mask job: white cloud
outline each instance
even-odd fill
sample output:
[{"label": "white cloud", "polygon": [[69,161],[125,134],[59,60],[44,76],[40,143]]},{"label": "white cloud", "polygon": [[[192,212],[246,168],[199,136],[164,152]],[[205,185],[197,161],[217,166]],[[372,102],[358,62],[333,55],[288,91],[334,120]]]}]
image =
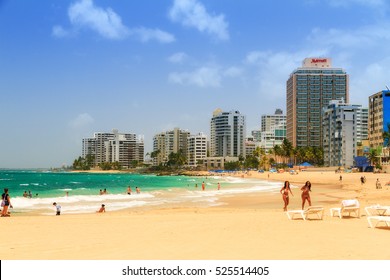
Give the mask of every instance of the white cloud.
[{"label": "white cloud", "polygon": [[179,53],[172,54],[169,58],[168,56],[168,61],[172,63],[176,63],[178,64],[184,62],[188,57],[188,55],[186,53],[182,52],[177,52]]},{"label": "white cloud", "polygon": [[230,67],[225,70],[224,69],[223,75],[227,77],[238,77],[242,75],[243,71],[241,68],[235,67]]},{"label": "white cloud", "polygon": [[122,39],[128,35],[128,31],[127,27],[122,24],[121,17],[114,12],[111,8],[103,9],[99,7],[95,6],[92,0],[84,0],[72,4],[69,8],[68,12],[69,18],[71,23],[76,26],[82,28],[89,28],[97,32],[102,36],[106,38],[113,39]]},{"label": "white cloud", "polygon": [[169,11],[169,17],[172,21],[176,22],[180,22],[182,25],[195,28],[201,32],[205,32],[211,35],[216,35],[218,39],[223,40],[229,40],[228,24],[225,20],[225,16],[223,14],[217,15],[212,15],[207,12],[203,4],[196,0],[174,0],[174,4]]},{"label": "white cloud", "polygon": [[195,85],[203,88],[206,87],[220,87],[222,78],[219,69],[214,67],[201,67],[192,72],[185,72],[179,73],[175,72],[169,74],[169,82],[184,85]]},{"label": "white cloud", "polygon": [[70,126],[74,128],[81,128],[89,125],[93,123],[94,123],[94,119],[87,113],[83,113],[79,115],[78,116],[69,122]]},{"label": "white cloud", "polygon": [[147,42],[153,40],[155,40],[161,43],[170,43],[175,41],[175,37],[171,34],[166,32],[159,29],[150,29],[142,27],[139,28],[133,29],[130,32],[130,33],[139,37],[142,42]]},{"label": "white cloud", "polygon": [[198,68],[191,72],[176,72],[170,73],[168,78],[169,82],[182,85],[193,85],[204,88],[209,87],[216,88],[220,87],[224,78],[233,78],[240,77],[243,71],[241,68],[235,67],[222,68],[217,66],[204,66]]},{"label": "white cloud", "polygon": [[70,34],[71,33],[60,26],[56,25],[57,26],[53,26],[52,31],[52,35],[56,37],[62,38],[64,37],[68,37]]},{"label": "white cloud", "polygon": [[68,13],[69,20],[72,25],[70,30],[66,30],[61,26],[57,25],[52,28],[52,35],[60,38],[69,36],[76,33],[78,30],[88,29],[98,33],[98,34],[107,39],[117,40],[126,39],[131,36],[138,38],[141,42],[147,42],[154,40],[163,43],[170,43],[175,41],[174,35],[157,28],[153,29],[142,27],[130,29],[123,24],[121,17],[110,8],[104,9],[95,5],[93,0],[80,0],[74,3],[69,6]]},{"label": "white cloud", "polygon": [[326,46],[331,48],[336,47],[354,50],[371,48],[378,45],[383,44],[384,41],[390,41],[390,22],[381,21],[380,23],[361,27],[354,30],[330,29],[329,30],[313,29],[311,34],[308,37],[308,41],[313,44],[318,45]]}]

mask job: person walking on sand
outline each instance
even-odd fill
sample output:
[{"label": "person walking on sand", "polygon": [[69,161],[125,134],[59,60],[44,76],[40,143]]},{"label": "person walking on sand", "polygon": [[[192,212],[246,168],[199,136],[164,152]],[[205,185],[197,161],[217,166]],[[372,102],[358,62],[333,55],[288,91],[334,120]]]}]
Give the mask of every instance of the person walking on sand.
[{"label": "person walking on sand", "polygon": [[218,183],[217,188],[219,191],[221,187],[219,182]]},{"label": "person walking on sand", "polygon": [[280,192],[282,195],[284,203],[284,207],[283,210],[286,211],[287,211],[287,207],[289,203],[289,194],[290,192],[292,196],[293,194],[291,190],[289,181],[285,181],[284,184],[285,185],[281,188]]},{"label": "person walking on sand", "polygon": [[60,215],[61,213],[61,206],[55,202],[54,201],[53,206],[57,207],[56,208],[56,215]]},{"label": "person walking on sand", "polygon": [[4,192],[2,195],[2,200],[1,205],[3,208],[2,210],[1,217],[10,217],[10,215],[8,211],[8,207],[13,208],[8,191],[9,191],[7,187],[6,189],[5,187]]},{"label": "person walking on sand", "polygon": [[306,181],[305,185],[301,188],[302,194],[301,193],[302,203],[302,210],[304,210],[304,206],[307,199],[310,207],[311,205],[311,200],[309,191],[310,193],[311,191],[311,185],[310,181]]}]

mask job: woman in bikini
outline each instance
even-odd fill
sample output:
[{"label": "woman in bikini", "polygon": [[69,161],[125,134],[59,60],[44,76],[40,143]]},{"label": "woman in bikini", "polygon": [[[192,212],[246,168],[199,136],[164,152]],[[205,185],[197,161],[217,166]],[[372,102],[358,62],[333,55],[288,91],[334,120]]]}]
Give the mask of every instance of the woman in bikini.
[{"label": "woman in bikini", "polygon": [[289,203],[289,192],[290,192],[292,196],[293,194],[290,188],[290,184],[289,181],[285,181],[284,185],[281,189],[280,192],[282,195],[284,203],[284,207],[283,210],[286,211],[287,211],[287,207]]},{"label": "woman in bikini", "polygon": [[303,187],[301,188],[302,194],[301,193],[302,203],[302,210],[304,209],[305,201],[307,200],[309,204],[309,206],[311,206],[311,202],[310,193],[309,193],[311,190],[311,185],[310,181],[307,181]]},{"label": "woman in bikini", "polygon": [[8,191],[8,188],[6,188],[5,187],[4,192],[2,195],[2,205],[3,209],[2,210],[1,217],[10,217],[10,215],[8,211],[8,207],[13,208]]}]

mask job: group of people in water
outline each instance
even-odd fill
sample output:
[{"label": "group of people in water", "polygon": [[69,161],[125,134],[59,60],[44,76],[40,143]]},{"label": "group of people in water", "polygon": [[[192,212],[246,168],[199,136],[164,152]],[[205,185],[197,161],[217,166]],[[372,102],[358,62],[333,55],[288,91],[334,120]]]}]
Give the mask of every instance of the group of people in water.
[{"label": "group of people in water", "polygon": [[[127,194],[130,195],[132,194],[132,191],[131,186],[128,186],[127,190]],[[138,187],[136,187],[136,193],[139,194],[140,194],[140,188]]]},{"label": "group of people in water", "polygon": [[[28,194],[26,190],[25,192],[24,190],[23,197],[28,198],[32,198],[33,197],[31,191],[29,189]],[[38,194],[37,192],[35,196],[36,196],[37,198]]]},{"label": "group of people in water", "polygon": [[[310,195],[311,189],[311,185],[310,181],[306,181],[305,185],[301,187],[300,191],[301,190],[302,191],[301,195],[302,203],[302,211],[304,208],[306,200],[307,201],[310,207],[311,205],[311,200]],[[293,194],[290,187],[290,183],[289,181],[285,181],[283,186],[280,190],[284,202],[284,206],[283,210],[286,211],[287,211],[287,207],[289,204],[289,195],[290,193],[293,197]]]}]

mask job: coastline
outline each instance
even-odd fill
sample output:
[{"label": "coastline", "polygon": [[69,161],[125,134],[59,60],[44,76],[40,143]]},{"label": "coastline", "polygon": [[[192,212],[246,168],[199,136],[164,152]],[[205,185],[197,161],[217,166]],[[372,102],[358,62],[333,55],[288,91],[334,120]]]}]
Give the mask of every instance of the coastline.
[{"label": "coastline", "polygon": [[[74,214],[55,216],[14,216],[2,219],[4,229],[3,234],[9,233],[12,237],[0,241],[0,257],[4,260],[167,260],[175,259],[182,260],[228,260],[253,260],[258,259],[283,260],[390,260],[390,254],[383,244],[388,238],[389,229],[382,227],[369,229],[363,207],[373,204],[390,205],[390,187],[385,186],[386,174],[358,173],[341,173],[343,180],[339,182],[339,174],[333,172],[305,171],[295,175],[284,173],[276,173],[270,174],[251,171],[247,173],[228,174],[242,178],[256,178],[278,182],[288,180],[295,186],[288,210],[301,209],[300,187],[307,179],[312,182],[312,204],[324,206],[325,214],[324,220],[289,220],[282,209],[283,205],[281,197],[278,193],[258,193],[229,195],[220,198],[222,205],[211,207],[186,207],[167,205],[156,207],[129,209],[104,213]],[[357,198],[361,204],[361,219],[330,217],[329,209],[340,205],[341,199]],[[382,183],[382,189],[377,190],[374,183],[378,177]],[[364,175],[367,179],[366,185],[361,185],[359,178]]]}]

